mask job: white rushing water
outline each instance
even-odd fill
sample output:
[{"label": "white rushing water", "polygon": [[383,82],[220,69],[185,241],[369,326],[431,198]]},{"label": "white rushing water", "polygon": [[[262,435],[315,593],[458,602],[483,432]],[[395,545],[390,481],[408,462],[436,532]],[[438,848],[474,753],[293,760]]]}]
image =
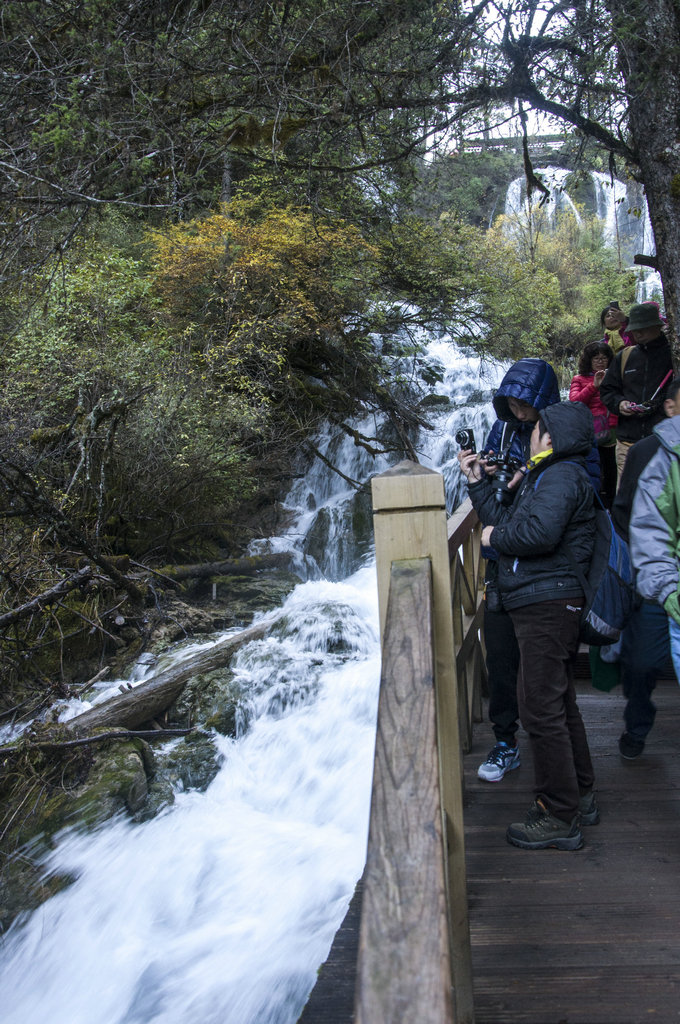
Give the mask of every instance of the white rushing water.
[{"label": "white rushing water", "polygon": [[[592,170],[588,175],[591,182],[593,213],[602,222],[604,243],[618,252],[619,259],[637,276],[636,301],[642,302],[663,295],[660,275],[650,268],[633,265],[633,256],[638,253],[653,256],[656,250],[646,199],[640,185],[634,182],[624,182],[607,174]],[[510,183],[506,195],[504,213],[508,221],[506,229],[511,235],[530,220],[554,228],[557,214],[569,213],[580,223],[582,218],[568,191],[573,172],[564,168],[547,166],[536,169],[536,173],[551,191],[547,199],[535,192],[531,203],[527,196],[525,176],[519,176]]]},{"label": "white rushing water", "polygon": [[[64,833],[46,862],[46,873],[67,872],[76,880],[9,931],[0,944],[0,1021],[4,1024],[258,1024],[295,1024],[345,913],[365,860],[380,665],[375,571],[366,535],[352,546],[349,530],[368,500],[317,461],[287,498],[293,521],[288,536],[267,543],[273,548],[288,549],[295,538],[301,567],[312,577],[298,586],[284,603],[285,618],[269,637],[240,649],[232,666],[250,694],[239,738],[217,740],[224,760],[218,774],[205,792],[179,792],[173,805],[144,825],[118,819],[93,834]],[[493,420],[490,392],[502,375],[502,367],[485,369],[443,340],[430,344],[428,361],[441,367],[441,381],[432,391],[450,397],[450,404],[426,409],[435,429],[424,432],[418,444],[423,463],[442,469],[451,509],[460,495],[453,433],[462,425],[474,427],[479,444]],[[348,477],[364,480],[387,465],[386,458],[376,462],[346,436],[327,434],[318,444]]]}]

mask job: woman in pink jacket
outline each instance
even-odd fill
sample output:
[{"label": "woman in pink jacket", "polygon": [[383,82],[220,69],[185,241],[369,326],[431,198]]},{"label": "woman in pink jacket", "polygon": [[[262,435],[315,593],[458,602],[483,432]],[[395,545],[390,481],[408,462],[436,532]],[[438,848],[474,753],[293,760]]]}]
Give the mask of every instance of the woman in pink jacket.
[{"label": "woman in pink jacket", "polygon": [[579,361],[578,372],[572,379],[569,392],[569,400],[581,402],[589,407],[593,416],[595,437],[600,457],[601,475],[601,497],[606,507],[610,508],[616,492],[615,428],[617,423],[617,416],[609,412],[600,398],[599,389],[606,372],[615,355],[611,346],[599,340],[586,345]]}]

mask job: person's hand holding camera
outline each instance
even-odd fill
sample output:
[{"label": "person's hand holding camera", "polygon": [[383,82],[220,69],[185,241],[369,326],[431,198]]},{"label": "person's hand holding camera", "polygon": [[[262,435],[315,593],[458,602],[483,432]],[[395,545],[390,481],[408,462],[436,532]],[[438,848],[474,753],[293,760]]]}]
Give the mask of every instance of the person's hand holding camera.
[{"label": "person's hand holding camera", "polygon": [[465,476],[469,483],[477,482],[482,479],[483,471],[477,453],[469,450],[462,450],[457,455],[462,474]]},{"label": "person's hand holding camera", "polygon": [[649,413],[649,407],[644,404],[640,404],[626,400],[620,402],[618,411],[620,415],[626,416],[645,415]]},{"label": "person's hand holding camera", "polygon": [[[481,465],[485,473],[490,476],[494,476],[496,473],[498,468],[498,464],[494,459],[495,453],[491,451],[480,454],[480,459]],[[490,458],[491,456],[491,461],[486,461]]]}]

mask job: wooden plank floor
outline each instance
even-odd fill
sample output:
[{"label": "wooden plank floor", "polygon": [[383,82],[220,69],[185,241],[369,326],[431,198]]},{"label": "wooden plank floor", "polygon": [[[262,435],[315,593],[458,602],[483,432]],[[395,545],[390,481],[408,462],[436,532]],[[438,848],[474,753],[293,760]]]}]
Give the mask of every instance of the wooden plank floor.
[{"label": "wooden plank floor", "polygon": [[[617,752],[624,702],[620,689],[604,695],[581,680],[578,698],[587,727],[597,778],[596,789],[601,812],[601,824],[584,829],[585,846],[579,852],[523,851],[506,844],[505,829],[511,821],[522,820],[534,793],[531,757],[524,733],[520,734],[522,766],[497,784],[483,783],[475,773],[492,745],[492,732],[486,722],[476,725],[472,751],[464,758],[466,795],[465,827],[476,1024],[670,1024],[680,1020],[680,689],[674,681],[661,682],[656,690],[657,718],[643,754],[637,761],[625,762]],[[306,1024],[351,1024],[361,892],[359,888],[301,1020]]]},{"label": "wooden plank floor", "polygon": [[579,702],[586,725],[597,777],[596,790],[601,813],[601,824],[584,829],[585,846],[579,852],[523,851],[506,844],[505,829],[511,821],[522,820],[532,798],[533,771],[526,737],[520,733],[522,766],[495,785],[478,780],[476,770],[493,743],[489,724],[476,725],[472,752],[465,757],[466,799],[466,848],[475,999],[476,1024],[631,1024],[680,1022],[680,689],[675,681],[661,682],[656,690],[657,718],[643,755],[631,763],[620,758],[617,742],[622,729],[623,696],[618,688],[609,694],[599,693],[585,681],[579,683]]}]

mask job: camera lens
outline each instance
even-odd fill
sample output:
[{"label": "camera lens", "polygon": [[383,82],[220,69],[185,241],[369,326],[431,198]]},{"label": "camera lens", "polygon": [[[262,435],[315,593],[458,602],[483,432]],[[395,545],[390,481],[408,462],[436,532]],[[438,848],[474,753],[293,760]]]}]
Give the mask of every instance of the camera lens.
[{"label": "camera lens", "polygon": [[463,449],[469,449],[473,451],[475,450],[475,443],[473,431],[469,429],[460,429],[454,434],[456,443]]}]

